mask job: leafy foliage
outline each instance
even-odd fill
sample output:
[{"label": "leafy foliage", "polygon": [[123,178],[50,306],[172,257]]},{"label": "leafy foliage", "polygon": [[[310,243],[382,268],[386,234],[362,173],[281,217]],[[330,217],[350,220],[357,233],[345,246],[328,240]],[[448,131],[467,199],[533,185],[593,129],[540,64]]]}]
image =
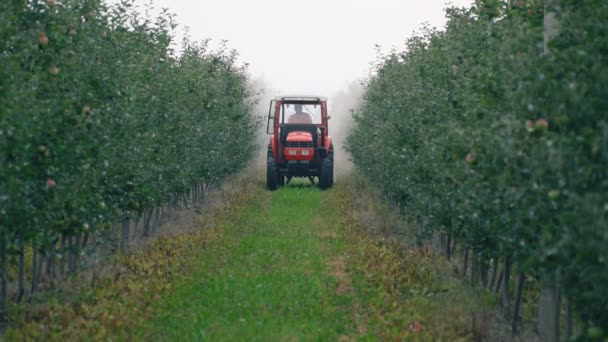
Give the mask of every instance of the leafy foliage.
[{"label": "leafy foliage", "polygon": [[608,155],[608,124],[605,113],[608,104],[604,86],[608,82],[607,63],[608,4],[601,1],[575,2],[561,1],[557,10],[560,20],[560,34],[549,43],[550,53],[543,53],[543,4],[536,1],[481,1],[470,9],[447,9],[449,20],[445,31],[424,28],[406,43],[406,50],[381,57],[368,81],[362,109],[356,116],[357,124],[347,143],[358,169],[393,199],[401,203],[407,216],[422,225],[427,236],[437,232],[451,235],[482,260],[511,257],[518,269],[541,279],[560,273],[559,283],[585,323],[599,327],[608,327],[607,302],[603,285],[608,282]]}]

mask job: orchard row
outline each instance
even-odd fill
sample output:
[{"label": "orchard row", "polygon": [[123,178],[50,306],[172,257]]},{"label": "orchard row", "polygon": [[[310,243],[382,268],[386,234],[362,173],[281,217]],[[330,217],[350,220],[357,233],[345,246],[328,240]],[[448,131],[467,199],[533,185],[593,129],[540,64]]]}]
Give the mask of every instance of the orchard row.
[{"label": "orchard row", "polygon": [[[80,257],[97,245],[120,238],[112,225],[145,215],[149,223],[153,209],[181,202],[186,194],[198,194],[202,184],[212,184],[228,178],[244,166],[251,156],[257,123],[252,114],[252,103],[246,70],[235,64],[236,53],[225,49],[209,50],[206,42],[194,43],[185,37],[178,54],[172,50],[174,23],[171,15],[163,13],[156,17],[139,16],[129,1],[110,7],[100,0],[1,1],[0,6],[0,159],[0,272],[2,284],[2,310],[5,311],[7,298],[13,297],[17,300],[34,293],[41,277],[53,279],[74,272],[78,267]],[[149,234],[149,225],[141,234]]]},{"label": "orchard row", "polygon": [[[348,145],[358,169],[402,207],[403,213],[420,228],[421,236],[441,236],[446,254],[450,257],[456,250],[464,261],[464,273],[469,266],[474,282],[499,291],[506,315],[511,317],[517,330],[522,295],[528,282],[540,286],[539,326],[546,337],[558,332],[546,331],[547,316],[555,328],[556,311],[563,307],[570,313],[567,326],[580,321],[582,328],[574,333],[585,339],[608,334],[608,299],[605,293],[608,276],[608,98],[606,91],[608,80],[608,20],[608,2],[597,0],[584,2],[560,1],[486,1],[468,9],[449,9],[446,31],[425,28],[407,42],[405,50],[381,57],[367,83],[362,107],[356,115],[357,126],[349,137]],[[515,297],[511,287],[516,283]]]}]

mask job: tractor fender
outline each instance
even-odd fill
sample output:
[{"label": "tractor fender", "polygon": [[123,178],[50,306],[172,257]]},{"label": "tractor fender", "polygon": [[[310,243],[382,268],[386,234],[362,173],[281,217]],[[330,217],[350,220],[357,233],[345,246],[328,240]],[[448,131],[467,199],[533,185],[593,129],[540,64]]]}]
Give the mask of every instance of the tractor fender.
[{"label": "tractor fender", "polygon": [[331,145],[332,145],[332,140],[330,136],[327,136],[325,140],[325,146],[324,146],[327,152],[329,153]]},{"label": "tractor fender", "polygon": [[269,146],[270,146],[272,154],[272,157],[275,159],[273,160],[278,160],[278,151],[277,142],[274,138],[274,135],[271,135],[270,140]]}]

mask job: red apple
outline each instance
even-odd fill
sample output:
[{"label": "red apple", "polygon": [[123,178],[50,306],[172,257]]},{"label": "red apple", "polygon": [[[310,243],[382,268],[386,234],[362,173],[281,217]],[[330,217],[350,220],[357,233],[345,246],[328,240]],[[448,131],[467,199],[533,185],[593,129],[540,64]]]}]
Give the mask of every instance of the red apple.
[{"label": "red apple", "polygon": [[60,71],[57,67],[53,66],[54,67],[50,67],[48,70],[51,75],[56,76],[58,75]]},{"label": "red apple", "polygon": [[540,118],[536,120],[534,127],[539,130],[547,130],[548,128],[548,121],[544,118]]},{"label": "red apple", "polygon": [[55,7],[57,5],[57,1],[55,0],[48,0],[47,3],[48,6],[51,7]]},{"label": "red apple", "polygon": [[38,39],[39,44],[44,46],[48,44],[49,42],[48,36],[47,36],[45,32],[39,32]]},{"label": "red apple", "polygon": [[54,179],[51,178],[47,179],[46,184],[46,185],[51,188],[56,186],[56,181],[55,183]]},{"label": "red apple", "polygon": [[412,324],[411,329],[411,330],[415,332],[415,333],[419,333],[423,330],[423,326],[421,322],[420,321],[416,321]]},{"label": "red apple", "polygon": [[525,126],[526,126],[526,130],[529,132],[535,131],[534,130],[534,122],[531,120],[527,120]]}]

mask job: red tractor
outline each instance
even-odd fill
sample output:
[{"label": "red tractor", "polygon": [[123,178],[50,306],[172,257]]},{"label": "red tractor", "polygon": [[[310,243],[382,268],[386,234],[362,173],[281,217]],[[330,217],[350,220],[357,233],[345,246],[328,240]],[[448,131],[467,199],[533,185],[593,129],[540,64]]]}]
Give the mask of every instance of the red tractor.
[{"label": "red tractor", "polygon": [[271,101],[268,118],[267,133],[271,135],[267,157],[267,188],[272,191],[290,182],[293,177],[307,178],[314,184],[316,176],[318,179],[318,185],[321,190],[329,189],[333,184],[333,148],[332,141],[328,133],[328,121],[330,117],[327,113],[327,98],[315,96],[280,96]]}]

